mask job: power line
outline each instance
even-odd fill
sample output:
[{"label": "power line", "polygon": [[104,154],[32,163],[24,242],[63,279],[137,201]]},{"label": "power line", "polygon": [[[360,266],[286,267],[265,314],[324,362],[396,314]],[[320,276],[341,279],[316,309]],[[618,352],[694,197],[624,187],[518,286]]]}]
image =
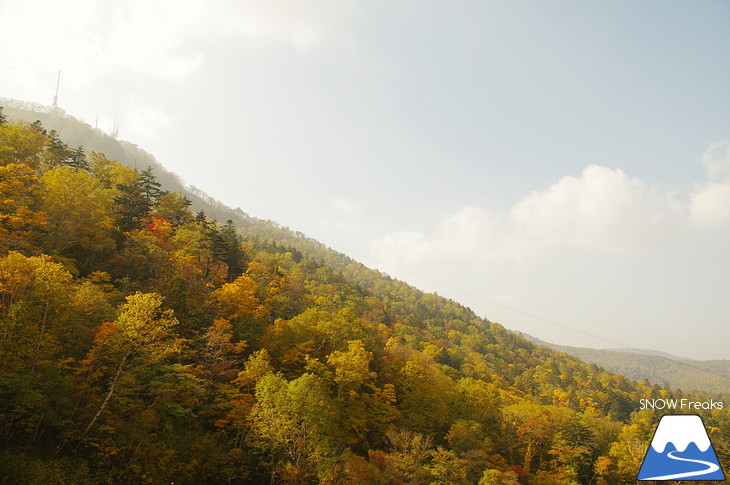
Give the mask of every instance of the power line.
[{"label": "power line", "polygon": [[369,256],[350,251],[344,250],[333,245],[338,251],[344,254],[351,254],[372,261],[378,265],[384,265],[400,272],[405,273],[420,279],[476,299],[495,306],[529,317],[555,326],[616,345],[626,349],[634,349],[631,345],[588,332],[562,323],[557,322],[551,319],[538,315],[498,302],[494,301],[473,293],[448,285],[436,280],[412,272],[378,260]]},{"label": "power line", "polygon": [[[616,345],[622,348],[616,351],[627,350],[639,350],[630,345],[563,324],[548,318],[488,299],[479,295],[448,285],[430,278],[412,272],[378,260],[374,258],[356,252],[343,250],[342,248],[335,245],[330,245],[343,254],[351,254],[361,258],[370,260],[379,265],[384,265],[400,272],[405,273],[420,279],[490,304],[558,327],[584,335]],[[728,377],[712,370],[703,368],[693,363],[682,360],[670,359],[666,357],[661,357],[683,366],[728,380]]]}]

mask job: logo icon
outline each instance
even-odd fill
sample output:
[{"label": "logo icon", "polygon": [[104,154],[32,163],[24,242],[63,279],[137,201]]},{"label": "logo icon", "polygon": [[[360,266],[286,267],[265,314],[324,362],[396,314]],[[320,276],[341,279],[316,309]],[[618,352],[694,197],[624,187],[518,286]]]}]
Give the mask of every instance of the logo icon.
[{"label": "logo icon", "polygon": [[678,480],[709,481],[723,481],[725,477],[702,420],[699,415],[665,415],[661,419],[642,464],[637,477],[639,481],[651,480],[655,481]]}]

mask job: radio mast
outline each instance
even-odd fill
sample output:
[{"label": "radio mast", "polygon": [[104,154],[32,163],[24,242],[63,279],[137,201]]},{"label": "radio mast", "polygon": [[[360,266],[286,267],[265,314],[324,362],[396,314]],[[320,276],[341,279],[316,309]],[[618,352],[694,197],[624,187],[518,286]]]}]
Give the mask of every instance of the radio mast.
[{"label": "radio mast", "polygon": [[53,105],[52,105],[54,109],[58,108],[58,102],[57,104],[58,99],[58,95],[60,83],[60,78],[61,72],[59,69],[58,75],[56,91],[53,100]]}]

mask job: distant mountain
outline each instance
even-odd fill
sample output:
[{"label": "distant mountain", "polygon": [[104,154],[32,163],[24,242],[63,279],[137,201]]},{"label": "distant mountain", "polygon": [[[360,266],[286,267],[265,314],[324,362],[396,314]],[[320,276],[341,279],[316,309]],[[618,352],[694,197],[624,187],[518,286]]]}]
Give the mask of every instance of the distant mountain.
[{"label": "distant mountain", "polygon": [[652,350],[634,349],[623,349],[617,350],[584,348],[565,346],[546,342],[526,334],[521,334],[529,341],[568,354],[586,362],[595,364],[605,369],[638,381],[645,381],[662,386],[685,391],[697,391],[730,393],[730,360],[715,360],[701,361],[688,359]]},{"label": "distant mountain", "polygon": [[689,361],[693,360],[685,357],[681,357],[664,352],[659,351],[651,349],[628,348],[613,349],[620,352],[654,356],[666,358],[673,360],[680,361]]}]

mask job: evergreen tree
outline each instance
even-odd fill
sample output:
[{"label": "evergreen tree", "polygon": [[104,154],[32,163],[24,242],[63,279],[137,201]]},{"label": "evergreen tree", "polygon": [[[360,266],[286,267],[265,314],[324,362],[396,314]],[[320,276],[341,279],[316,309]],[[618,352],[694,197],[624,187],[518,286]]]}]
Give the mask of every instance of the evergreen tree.
[{"label": "evergreen tree", "polygon": [[140,173],[138,181],[147,204],[150,209],[155,206],[160,197],[166,193],[160,189],[161,185],[157,180],[155,175],[152,172],[152,166],[147,166],[149,167]]},{"label": "evergreen tree", "polygon": [[152,168],[150,167],[138,174],[137,178],[134,182],[127,184],[120,184],[116,186],[120,193],[113,199],[117,205],[116,211],[117,223],[122,231],[129,231],[139,227],[140,222],[144,219],[149,217],[151,211],[157,204],[161,196],[167,193],[160,190],[160,184],[152,172]]},{"label": "evergreen tree", "polygon": [[83,146],[80,146],[75,149],[69,151],[67,160],[64,161],[65,164],[77,170],[90,171],[90,166],[87,160],[86,156],[84,152]]},{"label": "evergreen tree", "polygon": [[115,212],[117,223],[122,231],[129,231],[138,228],[142,219],[148,216],[150,208],[139,181],[128,184],[121,184],[117,185],[118,195],[114,197],[116,208]]},{"label": "evergreen tree", "polygon": [[[568,484],[581,483],[616,485],[633,481],[660,414],[636,408],[640,398],[709,400],[701,394],[686,394],[632,381],[531,343],[454,302],[372,271],[310,239],[266,221],[235,215],[222,226],[200,212],[193,218],[181,193],[164,193],[150,168],[141,173],[91,152],[87,171],[82,147],[73,150],[39,123],[7,122],[0,109],[0,478],[1,483],[171,483],[296,483]],[[720,462],[730,461],[730,414],[701,410]],[[124,237],[126,248],[114,253],[114,242]],[[253,235],[243,245],[236,228]],[[117,233],[112,217],[127,234]],[[252,355],[242,367],[244,352]]]},{"label": "evergreen tree", "polygon": [[73,153],[69,148],[58,136],[55,130],[49,130],[47,137],[45,155],[49,168],[54,168],[67,162]]},{"label": "evergreen tree", "polygon": [[219,254],[221,255],[221,261],[225,263],[228,267],[227,280],[231,282],[243,273],[245,268],[244,254],[241,245],[241,238],[236,231],[232,220],[229,219],[218,233],[220,237],[217,241],[220,246]]}]

